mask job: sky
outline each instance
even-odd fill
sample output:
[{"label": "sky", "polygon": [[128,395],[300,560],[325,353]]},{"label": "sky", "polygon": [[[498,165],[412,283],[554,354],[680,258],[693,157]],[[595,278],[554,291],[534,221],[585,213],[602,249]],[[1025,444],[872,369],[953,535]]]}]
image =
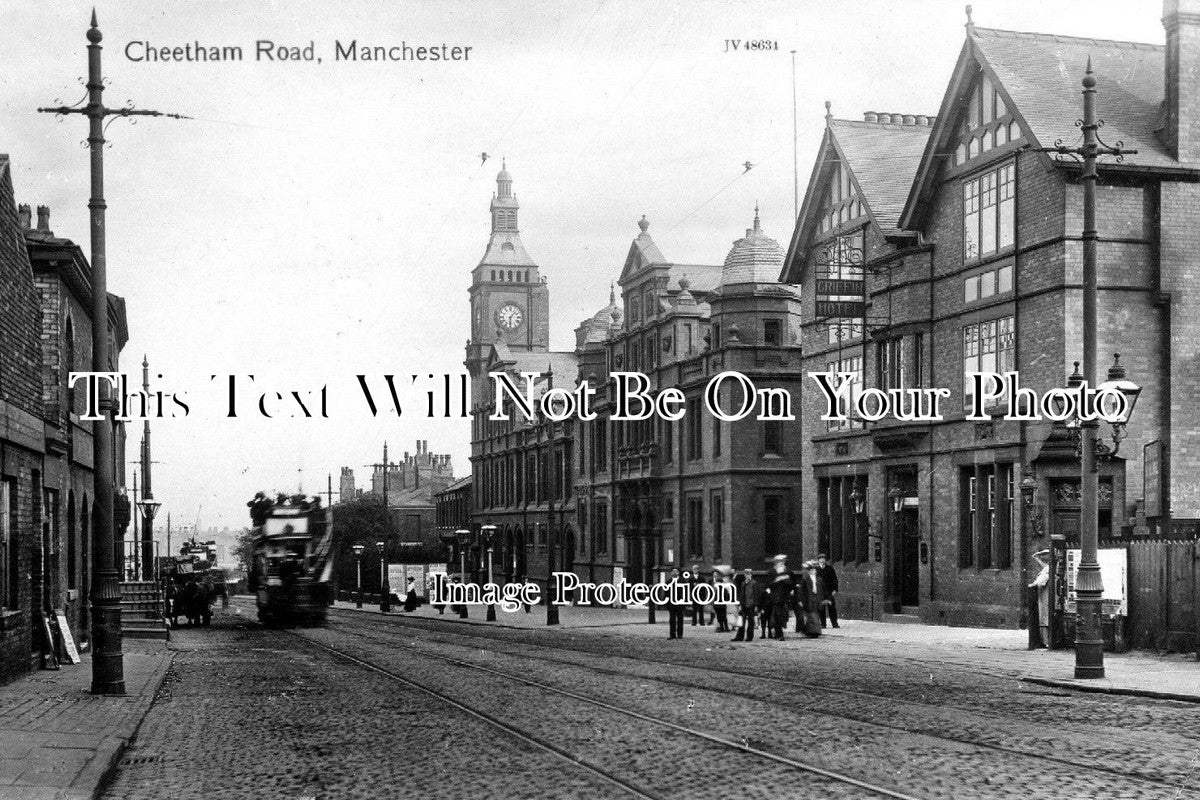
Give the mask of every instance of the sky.
[{"label": "sky", "polygon": [[[320,492],[349,465],[363,487],[387,440],[394,459],[423,438],[433,453],[450,453],[457,475],[469,472],[467,420],[369,414],[355,375],[460,374],[469,327],[467,289],[490,232],[488,206],[503,156],[513,177],[523,242],[549,282],[553,349],[571,350],[575,326],[605,305],[642,215],[668,261],[720,264],[760,204],[763,231],[786,244],[794,219],[794,149],[802,194],[824,126],[825,100],[838,118],[860,119],[864,110],[935,114],[964,38],[962,2],[849,0],[501,2],[193,2],[98,2],[106,77],[105,103],[185,114],[194,119],[113,120],[105,153],[109,289],[127,299],[130,337],[120,365],[139,382],[142,354],[150,360],[155,387],[185,397],[189,414],[153,421],[154,493],[175,524],[241,528],[249,522],[244,503],[258,490]],[[38,106],[73,104],[82,98],[90,3],[7,4],[0,29],[0,151],[10,154],[18,202],[51,207],[51,229],[88,250],[86,120],[35,113]],[[1160,2],[1007,2],[975,0],[974,21],[984,27],[1162,43]],[[469,61],[337,62],[334,43],[471,46]],[[247,60],[223,63],[135,62],[126,57],[128,43],[241,45]],[[305,418],[297,405],[280,404],[280,415],[264,419],[255,407],[256,392],[317,393],[325,386],[329,418]],[[312,48],[322,63],[254,61],[257,40]],[[227,419],[225,383],[229,374],[243,375],[237,415]],[[771,50],[730,49],[727,40],[772,42]],[[127,456],[136,460],[140,425],[133,425]],[[793,140],[792,49],[795,53],[796,135]]]}]

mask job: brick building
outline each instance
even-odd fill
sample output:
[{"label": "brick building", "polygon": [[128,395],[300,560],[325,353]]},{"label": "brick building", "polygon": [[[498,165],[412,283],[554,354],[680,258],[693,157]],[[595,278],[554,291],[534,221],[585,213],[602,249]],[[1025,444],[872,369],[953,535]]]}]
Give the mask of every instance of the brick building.
[{"label": "brick building", "polygon": [[[473,379],[472,479],[472,529],[495,524],[498,576],[544,580],[550,569],[574,570],[583,580],[649,580],[671,565],[734,563],[756,565],[777,552],[800,553],[800,540],[793,532],[799,510],[800,442],[788,438],[784,424],[745,419],[732,422],[717,421],[700,405],[707,382],[725,369],[742,372],[760,385],[799,390],[799,298],[792,288],[777,283],[784,250],[761,231],[758,217],[721,264],[685,264],[668,261],[654,241],[644,216],[620,271],[621,300],[612,291],[607,305],[577,327],[574,352],[551,352],[548,345],[549,296],[544,280],[518,238],[515,199],[503,208],[513,216],[496,217],[497,202],[511,193],[511,177],[504,169],[493,205],[492,237],[471,286],[472,330],[465,361]],[[574,389],[582,379],[597,389],[593,404],[599,420],[554,422],[539,413],[532,422],[515,413],[506,421],[489,420],[496,394],[487,373],[505,371],[523,388],[522,372],[539,372],[533,393],[536,398],[556,386]],[[679,387],[687,398],[682,421],[611,422],[610,372],[635,371],[648,375],[651,393],[668,386]],[[467,554],[474,564],[483,556],[483,544],[476,535]],[[736,407],[734,387],[726,382],[720,392],[723,404]],[[507,268],[491,270],[506,258],[513,262],[512,287]]]},{"label": "brick building", "polygon": [[[89,639],[87,599],[91,566],[92,445],[90,425],[79,420],[83,397],[67,389],[67,372],[91,368],[90,268],[80,249],[69,240],[55,237],[49,228],[49,210],[39,206],[37,226],[33,226],[29,206],[15,206],[8,157],[0,156],[0,449],[0,643],[0,682],[36,667],[43,645],[42,623],[44,610],[64,610],[76,640]],[[109,295],[108,324],[115,359],[128,337],[123,299]],[[118,494],[124,496],[124,429],[118,422],[115,427],[114,476]]]},{"label": "brick building", "polygon": [[[848,370],[862,386],[881,388],[945,387],[944,422],[819,422],[823,403],[817,391],[805,390],[804,550],[828,552],[842,573],[840,603],[850,616],[876,618],[898,612],[939,624],[1015,626],[1021,621],[1022,589],[1032,578],[1030,553],[1056,534],[1079,540],[1079,477],[1073,442],[1061,425],[999,420],[965,420],[964,395],[971,372],[1019,370],[1022,385],[1040,392],[1064,384],[1081,354],[1082,189],[1078,162],[1038,151],[1058,139],[1071,140],[1080,108],[1080,82],[1090,57],[1099,83],[1098,106],[1105,138],[1139,150],[1120,162],[1101,163],[1098,197],[1099,346],[1101,374],[1115,351],[1143,392],[1119,457],[1101,465],[1101,537],[1121,537],[1138,529],[1165,534],[1194,525],[1200,514],[1194,471],[1200,424],[1194,402],[1200,380],[1195,305],[1200,296],[1195,217],[1200,139],[1190,122],[1200,110],[1200,94],[1188,76],[1200,63],[1200,3],[1167,1],[1167,47],[984,29],[968,23],[965,41],[937,117],[868,113],[862,122],[830,119],[791,243],[783,278],[802,287],[805,370]],[[1028,475],[1036,480],[1040,528],[1032,525],[1017,488]],[[1145,455],[1164,467],[1146,481]]]}]

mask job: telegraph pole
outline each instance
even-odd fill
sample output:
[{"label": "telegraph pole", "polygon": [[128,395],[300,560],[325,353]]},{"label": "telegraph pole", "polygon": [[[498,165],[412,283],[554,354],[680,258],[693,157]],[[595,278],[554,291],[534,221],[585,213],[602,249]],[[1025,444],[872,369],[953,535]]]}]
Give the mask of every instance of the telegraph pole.
[{"label": "telegraph pole", "polygon": [[154,551],[153,520],[160,504],[153,500],[151,466],[153,462],[151,456],[151,435],[149,417],[149,376],[148,358],[144,353],[143,366],[143,391],[146,398],[146,411],[141,452],[142,484],[141,500],[137,504],[143,513],[143,519],[141,533],[142,561],[143,567],[142,580],[154,580]]},{"label": "telegraph pole", "polygon": [[[1081,421],[1081,532],[1080,536],[1081,554],[1075,585],[1077,609],[1074,676],[1078,679],[1100,679],[1105,675],[1101,626],[1102,582],[1098,560],[1099,526],[1098,504],[1099,484],[1098,443],[1097,439],[1098,419]],[[1138,151],[1124,148],[1119,140],[1114,147],[1103,143],[1097,133],[1100,126],[1096,113],[1096,81],[1089,56],[1085,75],[1082,81],[1084,114],[1080,126],[1084,140],[1079,147],[1066,147],[1060,140],[1053,146],[1041,150],[1082,158],[1083,166],[1081,177],[1084,189],[1082,242],[1083,246],[1083,380],[1093,389],[1097,384],[1097,303],[1098,299],[1096,205],[1097,160],[1099,155],[1112,155],[1118,159]]]},{"label": "telegraph pole", "polygon": [[[91,606],[93,653],[91,690],[93,694],[120,695],[125,693],[122,647],[120,577],[115,563],[116,537],[113,522],[114,483],[114,429],[108,416],[115,408],[115,402],[105,381],[101,381],[101,415],[106,418],[93,424],[94,498],[93,529],[95,533]],[[131,108],[111,109],[104,106],[102,96],[104,87],[101,65],[101,36],[94,9],[87,35],[88,43],[88,101],[86,106],[39,108],[39,112],[59,114],[80,114],[88,117],[91,176],[91,195],[89,202],[91,229],[92,313],[92,372],[111,373],[108,337],[108,300],[105,252],[105,202],[103,190],[104,121],[109,116],[160,116],[184,118],[180,115]]]}]

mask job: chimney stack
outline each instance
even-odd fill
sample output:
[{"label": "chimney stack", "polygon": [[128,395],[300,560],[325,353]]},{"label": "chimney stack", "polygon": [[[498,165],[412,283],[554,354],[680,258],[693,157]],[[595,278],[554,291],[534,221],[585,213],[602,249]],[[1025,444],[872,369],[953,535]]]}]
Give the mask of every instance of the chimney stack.
[{"label": "chimney stack", "polygon": [[22,204],[18,206],[19,225],[22,230],[27,230],[31,228],[31,207],[27,204]]},{"label": "chimney stack", "polygon": [[48,206],[40,205],[37,208],[37,230],[47,233],[51,233],[49,226],[49,219],[50,211]]},{"label": "chimney stack", "polygon": [[1165,92],[1166,118],[1163,141],[1171,155],[1181,162],[1200,162],[1200,0],[1164,0],[1162,21],[1166,32],[1165,75]]}]

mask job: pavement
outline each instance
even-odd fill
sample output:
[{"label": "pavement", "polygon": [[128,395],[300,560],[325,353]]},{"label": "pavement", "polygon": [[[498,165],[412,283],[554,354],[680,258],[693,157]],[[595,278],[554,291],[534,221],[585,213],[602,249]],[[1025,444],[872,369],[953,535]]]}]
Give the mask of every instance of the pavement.
[{"label": "pavement", "polygon": [[91,800],[135,735],[165,677],[174,656],[162,640],[125,640],[123,645],[126,694],[122,696],[95,696],[90,694],[91,656],[85,653],[81,664],[66,664],[56,671],[38,671],[0,687],[0,798],[7,800]]},{"label": "pavement", "polygon": [[[932,664],[961,666],[1009,675],[1031,684],[1076,691],[1125,695],[1200,703],[1200,663],[1194,654],[1157,654],[1149,652],[1105,653],[1105,678],[1080,680],[1073,678],[1074,654],[1072,650],[1029,650],[1027,631],[876,622],[860,620],[842,620],[839,629],[826,629],[820,639],[813,641],[796,635],[782,642],[756,640],[754,646],[803,649],[825,641],[851,651],[875,653],[882,660],[890,656],[911,660],[918,658]],[[531,613],[496,611],[497,622],[485,621],[486,606],[471,606],[465,620],[447,610],[443,615],[427,604],[412,613],[391,611],[390,616],[428,618],[456,624],[566,632],[585,628],[629,635],[665,638],[667,613],[659,609],[655,626],[649,626],[647,609],[574,606],[559,606],[559,626],[546,626],[546,607],[533,607]],[[712,627],[692,626],[685,621],[685,636],[712,640],[713,645],[726,643],[728,634],[717,635]],[[337,601],[335,608],[356,611],[356,603]],[[361,613],[380,614],[378,606],[365,605]]]}]

